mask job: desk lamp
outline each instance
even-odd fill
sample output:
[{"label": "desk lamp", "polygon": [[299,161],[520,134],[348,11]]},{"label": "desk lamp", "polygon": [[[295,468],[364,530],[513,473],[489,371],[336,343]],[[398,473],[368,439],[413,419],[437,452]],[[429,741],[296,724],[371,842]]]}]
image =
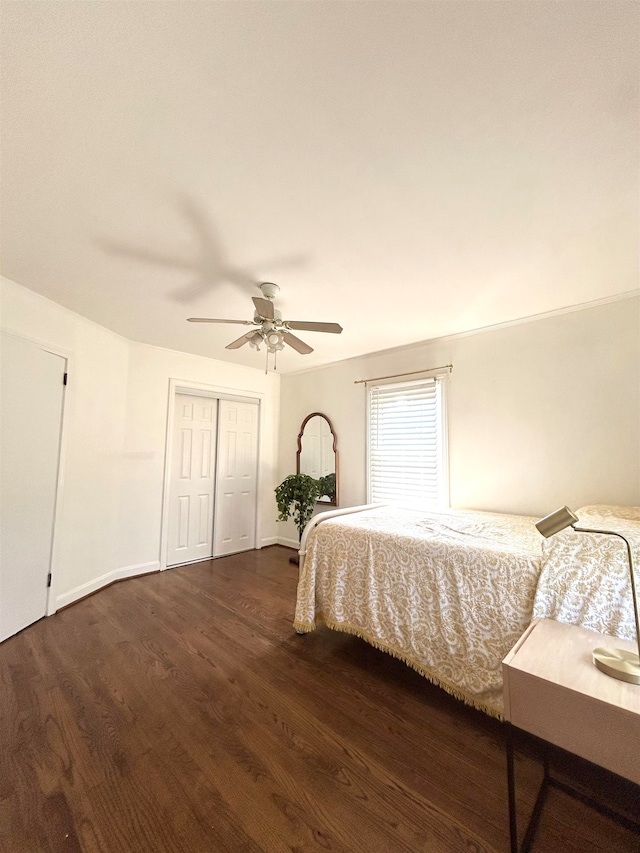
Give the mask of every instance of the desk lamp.
[{"label": "desk lamp", "polygon": [[590,529],[576,526],[580,519],[567,507],[565,506],[536,522],[537,529],[545,538],[549,538],[564,529],[570,526],[577,532],[593,533],[617,536],[624,541],[626,545],[630,573],[638,653],[620,649],[595,648],[593,652],[593,663],[601,671],[614,678],[635,684],[640,684],[640,621],[637,602],[634,565],[631,547],[629,541],[621,534],[610,530]]}]

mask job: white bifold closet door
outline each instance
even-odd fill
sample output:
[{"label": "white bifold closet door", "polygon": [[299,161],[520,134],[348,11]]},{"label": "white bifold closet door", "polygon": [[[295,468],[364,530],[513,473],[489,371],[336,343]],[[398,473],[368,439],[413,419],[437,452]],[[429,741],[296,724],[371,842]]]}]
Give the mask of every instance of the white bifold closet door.
[{"label": "white bifold closet door", "polygon": [[36,344],[2,333],[0,337],[0,642],[46,615],[48,588],[47,582],[51,561],[59,465],[66,360]]},{"label": "white bifold closet door", "polygon": [[219,439],[214,544],[214,555],[219,556],[255,548],[257,470],[258,427],[259,405],[222,399],[219,406]]},{"label": "white bifold closet door", "polygon": [[255,548],[258,417],[258,405],[186,394],[175,394],[169,506],[167,567]]},{"label": "white bifold closet door", "polygon": [[205,397],[177,394],[175,398],[168,531],[168,543],[167,566],[175,565],[200,559],[205,559],[213,555],[213,522],[218,400]]}]

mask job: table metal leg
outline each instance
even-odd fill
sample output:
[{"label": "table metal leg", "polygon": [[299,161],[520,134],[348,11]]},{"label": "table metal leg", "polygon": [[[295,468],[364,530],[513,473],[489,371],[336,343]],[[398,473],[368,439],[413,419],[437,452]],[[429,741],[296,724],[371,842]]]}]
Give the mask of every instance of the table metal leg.
[{"label": "table metal leg", "polygon": [[506,726],[506,744],[509,812],[510,844],[511,853],[528,853],[534,841],[537,830],[551,780],[548,761],[546,753],[544,759],[544,775],[538,793],[525,833],[521,847],[518,842],[517,819],[517,811],[515,785],[514,736],[514,727],[507,721]]},{"label": "table metal leg", "polygon": [[535,803],[525,829],[522,844],[518,843],[515,765],[515,743],[516,737],[515,726],[505,721],[508,794],[510,849],[511,853],[528,853],[532,848],[549,789],[555,788],[574,798],[620,824],[630,831],[640,835],[640,821],[628,816],[561,781],[555,778],[551,771],[548,750],[542,741],[544,774],[540,785]]},{"label": "table metal leg", "polygon": [[513,728],[511,724],[506,722],[506,744],[507,766],[508,794],[510,841],[511,853],[518,853],[517,817],[515,791],[515,774],[514,759]]},{"label": "table metal leg", "polygon": [[549,766],[547,756],[545,753],[544,762],[544,776],[539,788],[538,794],[530,817],[528,826],[522,844],[521,853],[528,853],[533,843],[536,834],[547,795],[550,782]]}]

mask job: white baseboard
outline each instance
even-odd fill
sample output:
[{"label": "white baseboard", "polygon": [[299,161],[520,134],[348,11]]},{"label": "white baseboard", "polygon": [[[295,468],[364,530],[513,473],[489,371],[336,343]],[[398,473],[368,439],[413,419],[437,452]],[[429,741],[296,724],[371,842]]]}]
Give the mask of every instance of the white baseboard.
[{"label": "white baseboard", "polygon": [[260,540],[259,548],[267,547],[273,545],[278,544],[278,537],[274,536],[270,537],[266,537]]},{"label": "white baseboard", "polygon": [[300,546],[298,540],[282,537],[277,537],[277,543],[286,547],[292,548],[298,551]]},{"label": "white baseboard", "polygon": [[159,560],[122,568],[109,572],[56,597],[56,610],[64,607],[116,581],[152,572],[159,571],[160,567]]}]

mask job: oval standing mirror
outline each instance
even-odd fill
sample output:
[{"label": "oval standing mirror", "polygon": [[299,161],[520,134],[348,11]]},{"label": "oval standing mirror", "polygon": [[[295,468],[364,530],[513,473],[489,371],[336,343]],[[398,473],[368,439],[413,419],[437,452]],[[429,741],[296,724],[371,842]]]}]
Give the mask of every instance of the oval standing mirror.
[{"label": "oval standing mirror", "polygon": [[326,493],[318,498],[318,503],[338,506],[338,462],[337,439],[330,420],[326,415],[316,412],[307,416],[302,423],[298,439],[296,463],[297,473],[307,474],[321,481]]}]

